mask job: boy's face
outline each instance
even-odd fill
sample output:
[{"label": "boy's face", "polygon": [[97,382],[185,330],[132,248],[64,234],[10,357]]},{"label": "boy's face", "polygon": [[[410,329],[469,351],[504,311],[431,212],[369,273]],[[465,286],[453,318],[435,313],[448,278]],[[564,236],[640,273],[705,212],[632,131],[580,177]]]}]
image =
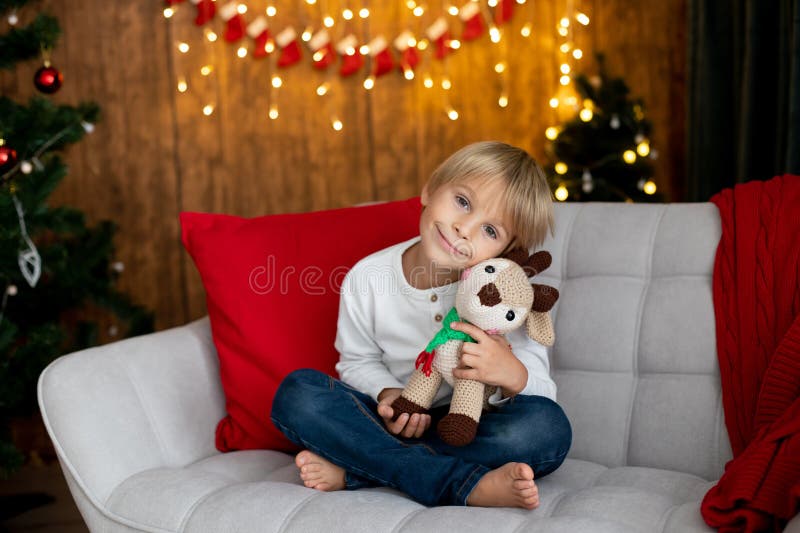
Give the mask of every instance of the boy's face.
[{"label": "boy's face", "polygon": [[424,207],[420,220],[421,247],[425,257],[439,267],[461,269],[470,267],[484,260],[495,257],[504,251],[513,238],[510,218],[503,201],[505,186],[502,180],[482,180],[473,179],[444,185],[430,194],[427,185],[422,189],[421,201]]}]

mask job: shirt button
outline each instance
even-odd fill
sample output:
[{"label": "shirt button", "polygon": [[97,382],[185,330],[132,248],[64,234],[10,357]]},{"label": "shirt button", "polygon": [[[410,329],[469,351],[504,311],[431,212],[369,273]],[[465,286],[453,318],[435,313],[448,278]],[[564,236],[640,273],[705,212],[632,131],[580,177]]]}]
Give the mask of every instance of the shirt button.
[{"label": "shirt button", "polygon": [[431,303],[432,302],[436,302],[438,300],[438,296],[436,294],[432,294],[430,298]]},{"label": "shirt button", "polygon": [[434,321],[441,322],[443,318],[444,317],[440,314],[436,314],[434,318],[436,320]]}]

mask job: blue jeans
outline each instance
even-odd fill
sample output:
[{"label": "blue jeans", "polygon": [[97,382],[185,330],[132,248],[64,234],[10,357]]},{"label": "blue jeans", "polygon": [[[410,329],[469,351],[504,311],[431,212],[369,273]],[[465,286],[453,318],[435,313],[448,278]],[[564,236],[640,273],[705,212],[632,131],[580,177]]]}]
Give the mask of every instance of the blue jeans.
[{"label": "blue jeans", "polygon": [[370,486],[388,486],[398,489],[424,505],[465,505],[470,492],[485,473],[510,461],[527,463],[533,468],[536,479],[553,472],[563,461],[570,447],[572,436],[570,424],[559,405],[546,397],[518,395],[505,404],[482,414],[475,440],[464,448],[451,446],[438,439],[435,423],[447,413],[447,406],[432,409],[432,426],[421,439],[407,439],[391,434],[378,414],[375,399],[317,370],[302,369],[293,372],[284,379],[275,395],[271,416],[273,422],[291,441],[327,459],[345,470],[346,489],[354,489]]}]

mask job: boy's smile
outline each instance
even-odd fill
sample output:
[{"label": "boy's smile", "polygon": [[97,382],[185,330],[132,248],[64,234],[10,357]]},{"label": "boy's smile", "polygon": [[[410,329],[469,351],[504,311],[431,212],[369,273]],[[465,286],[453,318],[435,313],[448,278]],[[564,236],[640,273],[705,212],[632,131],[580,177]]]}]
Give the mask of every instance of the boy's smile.
[{"label": "boy's smile", "polygon": [[437,286],[457,281],[461,271],[488,258],[495,257],[503,252],[512,240],[510,214],[506,212],[505,195],[505,185],[502,179],[484,179],[472,178],[453,183],[444,184],[431,194],[426,186],[422,189],[421,202],[424,207],[420,219],[420,242],[406,251],[403,262],[406,275],[412,285],[421,288],[425,286]]}]

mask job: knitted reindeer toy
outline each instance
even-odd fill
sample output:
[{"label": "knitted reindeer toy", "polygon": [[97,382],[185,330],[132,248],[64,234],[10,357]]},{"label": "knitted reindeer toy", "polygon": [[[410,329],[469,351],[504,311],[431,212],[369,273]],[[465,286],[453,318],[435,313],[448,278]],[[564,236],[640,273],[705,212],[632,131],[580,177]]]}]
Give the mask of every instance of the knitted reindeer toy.
[{"label": "knitted reindeer toy", "polygon": [[469,335],[451,329],[450,324],[455,321],[466,321],[481,328],[489,334],[505,334],[525,324],[527,333],[531,338],[544,345],[551,346],[554,342],[554,329],[548,312],[558,299],[558,291],[551,286],[529,283],[528,277],[536,275],[550,266],[552,259],[548,252],[540,251],[529,257],[526,250],[516,248],[503,257],[484,261],[463,272],[454,306],[444,319],[442,328],[417,359],[415,369],[401,395],[392,404],[394,419],[405,413],[427,413],[443,379],[454,388],[449,413],[437,424],[437,432],[444,442],[456,446],[466,445],[474,440],[482,410],[497,388],[477,381],[455,378],[451,371],[459,366],[463,342],[475,342]]}]

